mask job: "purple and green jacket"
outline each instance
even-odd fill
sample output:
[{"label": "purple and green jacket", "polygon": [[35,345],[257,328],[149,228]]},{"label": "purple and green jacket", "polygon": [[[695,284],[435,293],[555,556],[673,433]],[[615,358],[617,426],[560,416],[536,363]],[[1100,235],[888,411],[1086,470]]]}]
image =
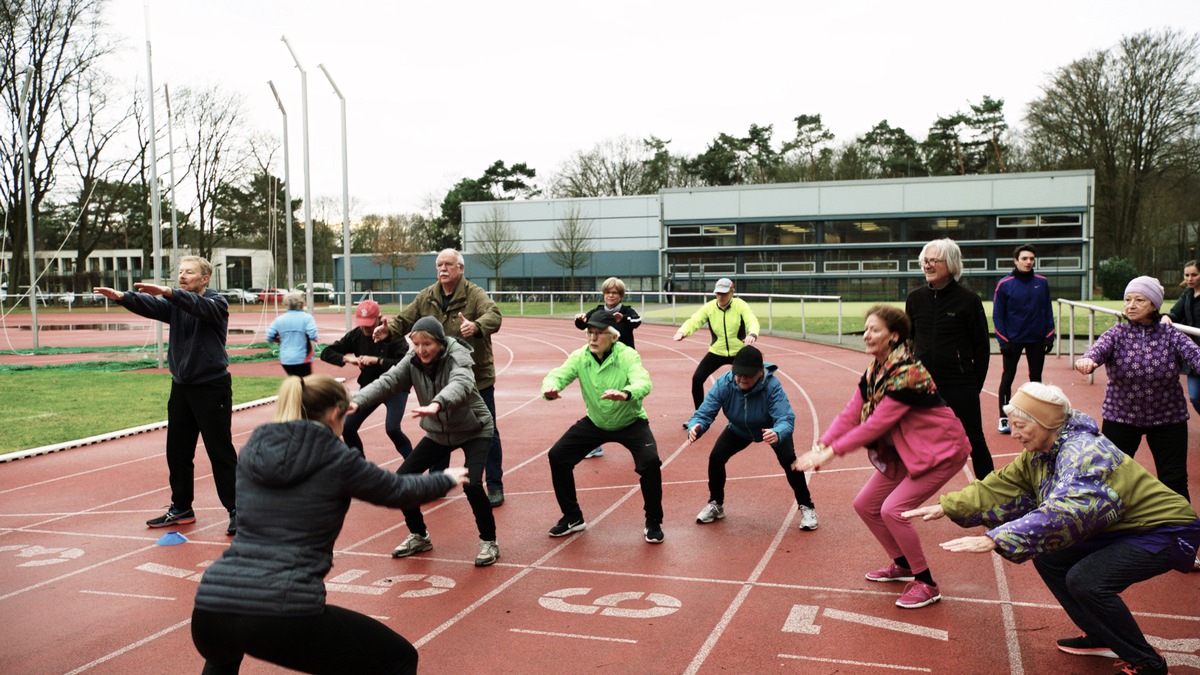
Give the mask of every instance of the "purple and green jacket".
[{"label": "purple and green jacket", "polygon": [[1172,548],[1172,557],[1190,564],[1200,538],[1200,520],[1185,499],[1168,488],[1099,433],[1095,420],[1085,414],[1074,410],[1047,453],[1021,452],[1012,463],[959,491],[942,496],[939,501],[946,515],[961,527],[986,526],[1000,556],[1019,563],[1046,553],[1078,545],[1094,537],[1110,541],[1116,538],[1142,539],[1166,529],[1172,535],[1159,538]]},{"label": "purple and green jacket", "polygon": [[1102,413],[1105,420],[1142,427],[1162,426],[1187,421],[1189,417],[1188,403],[1180,381],[1185,365],[1200,373],[1200,348],[1186,335],[1168,324],[1117,324],[1102,334],[1082,356],[1105,366],[1109,380],[1102,406]]}]

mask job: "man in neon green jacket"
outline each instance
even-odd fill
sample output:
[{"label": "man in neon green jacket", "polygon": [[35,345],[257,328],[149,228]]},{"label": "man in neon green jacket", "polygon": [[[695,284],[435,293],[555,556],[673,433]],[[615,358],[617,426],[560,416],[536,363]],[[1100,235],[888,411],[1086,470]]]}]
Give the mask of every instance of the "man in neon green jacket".
[{"label": "man in neon green jacket", "polygon": [[619,334],[612,316],[597,312],[587,323],[587,346],[572,352],[562,366],[551,371],[544,379],[541,390],[544,399],[558,400],[561,391],[575,379],[579,380],[587,415],[571,426],[548,452],[555,495],[564,516],[549,531],[550,537],[559,537],[581,531],[586,527],[577,498],[573,469],[591,450],[605,443],[620,443],[631,452],[640,481],[646,519],[643,533],[646,543],[662,543],[664,536],[661,525],[663,519],[661,465],[656,443],[641,402],[651,391],[651,381],[637,351],[618,341]]},{"label": "man in neon green jacket", "polygon": [[694,406],[698,410],[704,399],[704,383],[720,366],[732,364],[733,359],[742,347],[756,343],[760,324],[747,303],[739,298],[734,297],[734,284],[730,279],[722,278],[716,284],[714,290],[715,299],[707,303],[680,327],[674,336],[674,340],[681,341],[707,323],[710,333],[710,349],[694,370],[691,383]]}]

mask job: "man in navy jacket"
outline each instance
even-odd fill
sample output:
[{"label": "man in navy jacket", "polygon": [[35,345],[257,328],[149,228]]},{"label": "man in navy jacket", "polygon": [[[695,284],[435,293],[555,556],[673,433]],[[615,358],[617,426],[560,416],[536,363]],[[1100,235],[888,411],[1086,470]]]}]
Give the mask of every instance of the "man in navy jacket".
[{"label": "man in navy jacket", "polygon": [[998,431],[1003,434],[1010,434],[1007,416],[1003,411],[1011,396],[1011,391],[1022,352],[1026,353],[1030,381],[1041,382],[1045,356],[1053,349],[1055,338],[1055,327],[1048,279],[1033,272],[1036,260],[1036,250],[1031,244],[1024,244],[1014,249],[1014,268],[1011,274],[1000,280],[995,289],[993,309],[993,323],[1003,362],[1003,372],[998,391],[999,399],[999,418]]}]

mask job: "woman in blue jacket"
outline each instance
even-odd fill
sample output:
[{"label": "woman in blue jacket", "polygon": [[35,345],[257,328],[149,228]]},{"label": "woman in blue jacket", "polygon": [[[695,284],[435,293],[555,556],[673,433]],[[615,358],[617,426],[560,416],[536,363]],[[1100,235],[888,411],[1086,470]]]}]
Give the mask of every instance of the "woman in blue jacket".
[{"label": "woman in blue jacket", "polygon": [[723,409],[729,422],[715,443],[709,457],[708,472],[710,500],[697,516],[697,523],[709,523],[725,517],[723,506],[726,477],[725,465],[731,458],[754,442],[762,441],[770,445],[793,491],[800,513],[800,530],[816,530],[819,523],[803,472],[791,468],[796,459],[793,441],[794,413],[781,384],[774,374],[777,368],[774,364],[764,362],[761,352],[751,345],[740,349],[733,359],[731,371],[721,376],[710,390],[687,424],[689,442],[694,442],[712,425],[718,411]]}]

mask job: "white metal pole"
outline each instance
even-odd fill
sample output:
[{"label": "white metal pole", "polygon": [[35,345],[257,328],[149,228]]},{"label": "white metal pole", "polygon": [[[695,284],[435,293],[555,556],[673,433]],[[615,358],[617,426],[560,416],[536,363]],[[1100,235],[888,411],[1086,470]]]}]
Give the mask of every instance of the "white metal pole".
[{"label": "white metal pole", "polygon": [[311,214],[310,165],[307,86],[307,74],[286,36],[282,36],[282,40],[289,51],[301,75],[303,158],[304,180],[305,239],[306,255],[306,305],[311,309],[313,305],[313,226]]},{"label": "white metal pole", "polygon": [[[150,132],[149,136],[151,157],[150,168],[153,263],[155,285],[163,283],[161,240],[161,220],[157,171],[157,159],[155,139],[157,133],[154,114],[154,92],[152,70],[152,53],[150,35],[149,5],[144,6],[145,19],[147,64],[148,112]],[[155,321],[157,367],[163,368],[162,322]]]},{"label": "white metal pole", "polygon": [[169,93],[169,85],[164,82],[164,93],[168,119],[169,164],[170,178],[170,215],[172,231],[172,270],[178,270],[179,250],[175,193],[176,180],[175,175],[173,135],[173,117]]},{"label": "white metal pole", "polygon": [[277,91],[272,81],[268,82],[282,115],[283,125],[284,170],[285,198],[286,243],[287,249],[287,284],[289,289],[295,289],[293,255],[291,198],[290,193],[290,168],[287,112]]},{"label": "white metal pole", "polygon": [[351,255],[348,179],[347,127],[346,112],[346,99],[334,81],[328,70],[322,63],[317,66],[324,73],[340,100],[341,124],[342,173],[343,181],[343,272],[345,295],[344,310],[346,328],[347,332],[353,328]]},{"label": "white metal pole", "polygon": [[36,351],[39,346],[39,329],[37,311],[37,301],[36,270],[32,198],[33,200],[30,160],[28,126],[26,117],[28,109],[28,98],[32,82],[32,67],[25,70],[25,79],[22,85],[22,91],[19,101],[19,116],[23,145],[23,176],[25,195],[29,265],[29,301],[31,312],[33,347]]}]

